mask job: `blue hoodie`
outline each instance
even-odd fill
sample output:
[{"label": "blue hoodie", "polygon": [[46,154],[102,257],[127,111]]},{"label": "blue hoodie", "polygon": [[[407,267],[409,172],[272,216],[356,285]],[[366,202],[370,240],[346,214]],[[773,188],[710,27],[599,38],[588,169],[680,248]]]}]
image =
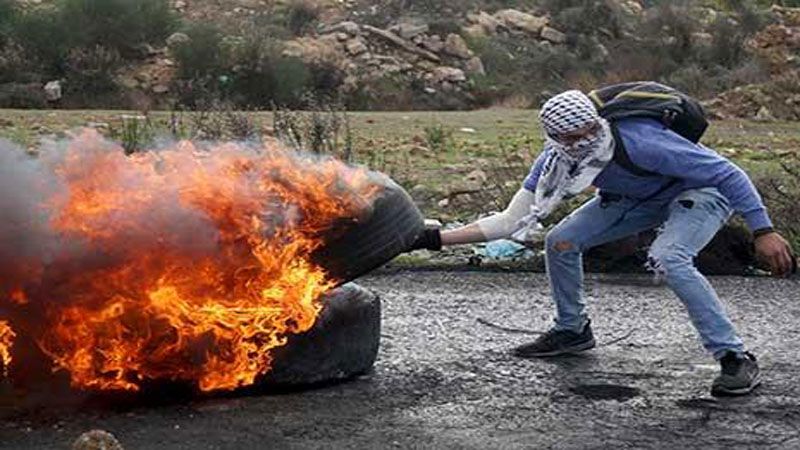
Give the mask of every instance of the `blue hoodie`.
[{"label": "blue hoodie", "polygon": [[[636,176],[612,160],[598,175],[592,184],[602,191],[638,199],[647,199],[674,179],[680,180],[650,200],[666,203],[672,200],[681,192],[689,189],[705,187],[716,187],[728,200],[734,211],[741,214],[752,231],[773,226],[761,198],[753,184],[743,170],[726,158],[701,144],[695,144],[663,126],[659,121],[647,118],[628,118],[617,122],[619,134],[632,162],[642,168],[658,174],[654,176]],[[534,191],[547,154],[543,153],[538,157],[523,184],[526,189]]]}]

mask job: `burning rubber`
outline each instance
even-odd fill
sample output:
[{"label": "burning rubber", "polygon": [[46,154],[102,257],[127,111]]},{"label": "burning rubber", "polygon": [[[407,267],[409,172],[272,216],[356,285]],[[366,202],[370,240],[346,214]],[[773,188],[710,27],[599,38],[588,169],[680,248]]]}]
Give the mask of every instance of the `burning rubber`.
[{"label": "burning rubber", "polygon": [[405,191],[383,175],[326,158],[296,154],[273,142],[256,147],[233,143],[201,144],[183,141],[159,150],[125,156],[122,148],[89,129],[41,151],[35,159],[7,142],[0,142],[0,210],[5,214],[0,229],[0,362],[12,380],[23,383],[38,377],[34,372],[67,374],[72,387],[88,391],[139,391],[156,382],[188,383],[203,392],[228,391],[263,382],[296,385],[344,378],[369,370],[377,352],[381,310],[376,296],[345,283],[377,267],[407,249],[423,228],[422,216]]}]

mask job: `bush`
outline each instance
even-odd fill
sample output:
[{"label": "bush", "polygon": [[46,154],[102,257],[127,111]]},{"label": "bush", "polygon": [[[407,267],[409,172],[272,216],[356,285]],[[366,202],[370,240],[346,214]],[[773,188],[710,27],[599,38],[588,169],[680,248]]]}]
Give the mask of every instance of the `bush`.
[{"label": "bush", "polygon": [[121,63],[120,55],[115,50],[106,48],[98,45],[92,48],[74,48],[67,55],[65,65],[65,72],[64,95],[68,103],[84,107],[101,107],[108,104],[117,99],[113,97],[119,90],[114,78],[114,73]]},{"label": "bush", "polygon": [[115,50],[123,54],[133,54],[142,43],[161,42],[178,27],[178,19],[167,0],[62,0],[59,4],[58,16],[68,33],[68,40],[70,47],[85,47],[89,48],[99,45]]},{"label": "bush", "polygon": [[315,0],[291,0],[286,6],[285,14],[286,26],[295,36],[300,36],[312,28],[319,18],[322,11],[321,5]]},{"label": "bush", "polygon": [[0,85],[0,108],[26,108],[41,109],[45,108],[47,104],[41,83],[6,83]]}]

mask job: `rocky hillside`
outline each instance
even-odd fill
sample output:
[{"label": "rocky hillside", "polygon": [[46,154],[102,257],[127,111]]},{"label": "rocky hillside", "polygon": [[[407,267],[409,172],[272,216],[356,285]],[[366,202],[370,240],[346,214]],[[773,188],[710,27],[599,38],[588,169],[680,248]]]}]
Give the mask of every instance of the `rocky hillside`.
[{"label": "rocky hillside", "polygon": [[[162,107],[181,102],[196,102],[200,92],[232,101],[239,106],[264,108],[275,102],[299,105],[302,91],[336,96],[353,109],[459,109],[497,104],[524,107],[535,106],[545,97],[567,87],[589,88],[600,84],[635,79],[657,79],[712,101],[708,103],[719,117],[743,116],[764,119],[800,119],[798,8],[762,7],[757,1],[739,2],[728,10],[705,1],[658,5],[637,0],[556,0],[435,2],[419,0],[169,0],[169,8],[181,21],[163,38],[133,44],[142,51],[113,66],[113,101],[129,106]],[[26,11],[46,9],[59,3],[52,0],[21,0]],[[70,84],[69,73],[42,75],[36,83],[63,82],[66,93]],[[97,65],[96,48],[90,48],[85,59],[69,51],[71,57]],[[0,53],[0,100],[2,104],[2,58]],[[65,62],[66,71],[78,65]],[[291,61],[300,61],[306,67],[300,68]]]}]

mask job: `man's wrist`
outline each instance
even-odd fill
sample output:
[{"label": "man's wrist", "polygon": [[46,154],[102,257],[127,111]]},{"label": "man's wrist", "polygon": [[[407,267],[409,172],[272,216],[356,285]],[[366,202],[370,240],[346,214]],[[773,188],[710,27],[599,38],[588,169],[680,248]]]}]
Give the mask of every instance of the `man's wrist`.
[{"label": "man's wrist", "polygon": [[773,227],[762,227],[764,228],[760,228],[753,231],[753,235],[754,239],[757,239],[762,236],[772,233],[776,232],[775,231]]}]

